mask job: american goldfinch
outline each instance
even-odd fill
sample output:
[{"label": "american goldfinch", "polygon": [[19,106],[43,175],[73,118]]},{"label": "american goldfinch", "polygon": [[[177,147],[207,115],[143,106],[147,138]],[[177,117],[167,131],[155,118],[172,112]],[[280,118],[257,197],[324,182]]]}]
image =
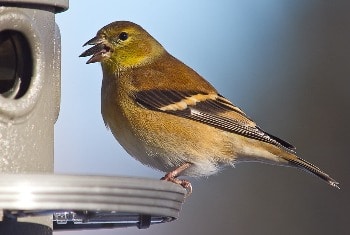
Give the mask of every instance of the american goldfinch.
[{"label": "american goldfinch", "polygon": [[194,177],[201,176],[206,176],[216,173],[224,166],[244,162],[260,162],[283,166],[289,166],[304,170],[319,177],[331,185],[338,188],[338,183],[327,174],[314,165],[296,156],[295,147],[283,140],[264,131],[239,108],[217,92],[213,86],[192,69],[168,53],[163,46],[141,27],[134,23],[126,21],[119,21],[108,24],[98,31],[96,36],[83,45],[93,45],[79,56],[82,57],[91,56],[87,63],[101,62],[103,74],[101,94],[101,111],[106,126],[110,128],[114,136],[129,154],[144,164],[167,173],[162,179],[182,185],[191,193],[192,187],[189,181],[177,177],[183,175]]}]

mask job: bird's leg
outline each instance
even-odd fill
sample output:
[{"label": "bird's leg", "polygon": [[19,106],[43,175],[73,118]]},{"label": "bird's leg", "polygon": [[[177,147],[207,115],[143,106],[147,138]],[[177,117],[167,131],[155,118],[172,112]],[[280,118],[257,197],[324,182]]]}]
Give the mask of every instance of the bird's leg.
[{"label": "bird's leg", "polygon": [[170,179],[178,177],[179,174],[191,166],[191,164],[189,163],[184,163],[184,164],[174,170],[169,172],[162,178],[161,179],[163,180],[170,181]]},{"label": "bird's leg", "polygon": [[177,178],[179,174],[191,166],[191,164],[190,163],[186,163],[184,164],[172,171],[168,172],[165,176],[160,179],[163,180],[175,183],[180,185],[187,190],[187,193],[186,197],[190,195],[192,192],[192,186],[190,182],[186,180],[180,179]]}]

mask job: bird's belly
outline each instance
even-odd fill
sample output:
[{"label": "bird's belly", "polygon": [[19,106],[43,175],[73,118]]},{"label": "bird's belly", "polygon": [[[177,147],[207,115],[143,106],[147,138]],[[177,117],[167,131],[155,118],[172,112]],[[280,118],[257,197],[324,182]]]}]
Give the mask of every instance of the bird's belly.
[{"label": "bird's belly", "polygon": [[[159,112],[142,110],[139,114],[137,110],[125,110],[117,114],[117,118],[105,119],[113,134],[118,141],[128,153],[143,164],[164,172],[169,172],[188,162],[192,164],[191,167],[184,171],[181,175],[196,176],[207,176],[216,173],[223,163],[233,162],[232,152],[226,151],[221,148],[223,142],[222,138],[216,138],[212,135],[208,135],[211,141],[204,145],[204,134],[211,130],[210,126],[208,131],[206,126],[199,130],[192,127],[189,122],[175,116]],[[161,115],[167,115],[167,118]],[[168,122],[162,122],[166,119]]]}]

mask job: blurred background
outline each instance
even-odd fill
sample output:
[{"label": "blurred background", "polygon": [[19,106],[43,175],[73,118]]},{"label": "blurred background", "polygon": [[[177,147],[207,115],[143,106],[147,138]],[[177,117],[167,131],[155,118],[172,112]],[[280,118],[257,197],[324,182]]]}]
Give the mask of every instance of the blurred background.
[{"label": "blurred background", "polygon": [[320,167],[340,182],[341,191],[331,187],[315,177],[294,169],[258,164],[242,164],[233,169],[228,168],[217,175],[192,181],[194,192],[184,203],[179,219],[174,222],[153,226],[145,231],[134,228],[112,230],[57,232],[56,235],[169,234],[258,234],[350,234],[349,216],[350,206],[350,158],[349,153],[350,123],[350,1],[257,0],[237,1],[188,1],[184,0],[170,1],[81,1],[71,0],[69,10],[56,16],[62,38],[62,98],[60,115],[55,127],[55,173],[102,175],[116,175],[160,178],[164,174],[144,166],[126,154],[104,125],[100,113],[100,89],[102,76],[100,64],[85,65],[87,58],[78,58],[83,51],[82,45],[96,34],[97,30],[110,22],[118,20],[128,20],[139,24],[158,40],[168,51],[194,69],[212,83],[221,93],[240,107],[265,130],[295,145],[300,156]]}]

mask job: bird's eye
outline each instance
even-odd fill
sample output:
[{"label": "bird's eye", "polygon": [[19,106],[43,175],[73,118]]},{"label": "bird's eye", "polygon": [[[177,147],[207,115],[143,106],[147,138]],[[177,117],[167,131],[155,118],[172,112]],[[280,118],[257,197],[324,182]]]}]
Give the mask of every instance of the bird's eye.
[{"label": "bird's eye", "polygon": [[121,32],[118,37],[119,37],[120,40],[124,41],[128,39],[128,34],[125,32]]}]

